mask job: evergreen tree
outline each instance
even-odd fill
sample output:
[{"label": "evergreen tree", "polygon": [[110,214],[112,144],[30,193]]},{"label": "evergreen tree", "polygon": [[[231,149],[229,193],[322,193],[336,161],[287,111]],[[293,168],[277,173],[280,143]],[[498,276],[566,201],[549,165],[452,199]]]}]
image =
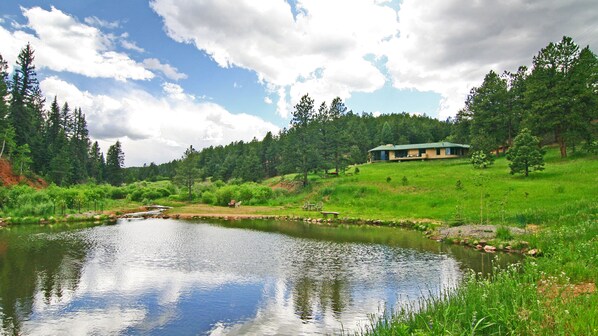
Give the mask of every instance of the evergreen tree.
[{"label": "evergreen tree", "polygon": [[[21,50],[17,58],[16,69],[13,76],[10,94],[11,99],[9,112],[11,124],[14,130],[16,146],[22,146],[27,144],[30,150],[33,150],[32,157],[37,158],[42,152],[41,146],[43,143],[41,135],[43,116],[43,97],[40,91],[34,64],[34,51],[28,43],[27,46]],[[43,164],[41,155],[38,160],[33,160],[34,168]]]},{"label": "evergreen tree", "polygon": [[117,186],[122,184],[124,180],[123,165],[124,167],[124,153],[121,147],[120,141],[116,141],[114,145],[110,146],[107,152],[106,159],[106,164],[105,175],[106,181],[112,185]]},{"label": "evergreen tree", "polygon": [[335,97],[331,103],[328,115],[329,120],[327,124],[328,132],[328,138],[325,145],[328,150],[329,159],[331,160],[336,173],[338,174],[340,170],[345,168],[347,163],[346,155],[349,150],[349,135],[346,130],[345,125],[345,121],[343,118],[346,113],[347,109],[342,100],[338,97]]},{"label": "evergreen tree", "polygon": [[385,121],[380,131],[379,136],[379,140],[380,138],[379,144],[383,145],[384,144],[392,144],[393,142],[393,134],[392,129],[388,121]]},{"label": "evergreen tree", "polygon": [[570,37],[565,37],[557,44],[551,43],[540,51],[533,59],[533,69],[529,77],[526,94],[530,108],[527,124],[533,127],[537,133],[553,132],[555,140],[559,145],[561,157],[567,157],[567,137],[583,117],[579,114],[579,110],[575,108],[575,102],[579,99],[578,94],[573,88],[574,84],[572,73],[580,54],[579,48]]},{"label": "evergreen tree", "polygon": [[307,178],[309,171],[316,169],[320,161],[317,149],[317,144],[318,138],[313,125],[315,115],[314,106],[314,100],[306,94],[301,98],[300,102],[296,105],[292,114],[293,116],[291,122],[292,127],[287,134],[288,139],[285,158],[294,166],[296,170],[302,174],[302,180],[304,187],[309,183]]},{"label": "evergreen tree", "polygon": [[277,175],[276,167],[279,165],[278,146],[277,142],[278,140],[273,137],[272,132],[268,131],[262,142],[260,157],[262,164],[265,177],[272,177]]},{"label": "evergreen tree", "polygon": [[[466,102],[466,107],[469,111],[472,117],[471,124],[471,140],[472,148],[476,151],[482,150],[489,155],[489,147],[495,149],[508,142],[508,123],[509,125],[507,85],[506,81],[498,76],[494,71],[490,71],[485,77],[481,86],[473,89]],[[479,139],[484,139],[483,143],[477,143]]]},{"label": "evergreen tree", "polygon": [[198,154],[196,150],[191,146],[185,151],[185,152],[178,165],[174,181],[178,184],[184,186],[188,193],[188,200],[192,200],[192,189],[194,185],[195,181],[200,175],[200,171],[197,166]]},{"label": "evergreen tree", "polygon": [[73,183],[83,183],[88,177],[88,166],[90,146],[89,132],[88,131],[85,116],[80,108],[74,110],[72,135],[70,140],[71,156],[73,159]]},{"label": "evergreen tree", "polygon": [[507,102],[506,110],[504,111],[503,124],[507,136],[506,143],[509,147],[513,144],[513,139],[519,130],[525,113],[528,109],[525,98],[527,74],[527,67],[521,65],[515,73],[506,72],[502,75],[507,84],[508,89],[506,102]]},{"label": "evergreen tree", "polygon": [[10,155],[16,146],[14,138],[14,129],[9,121],[9,106],[6,100],[8,96],[8,65],[0,54],[0,159],[6,154]]},{"label": "evergreen tree", "polygon": [[540,146],[540,142],[539,138],[532,135],[530,130],[524,128],[515,138],[512,146],[507,153],[507,159],[512,162],[509,165],[511,174],[522,173],[527,177],[531,169],[532,170],[544,170],[544,158],[543,160],[544,150]]},{"label": "evergreen tree", "polygon": [[73,179],[73,169],[71,152],[69,146],[68,140],[63,129],[61,128],[55,141],[53,144],[53,155],[50,161],[48,175],[51,180],[58,185],[62,186],[71,184]]},{"label": "evergreen tree", "polygon": [[30,165],[32,162],[31,158],[31,154],[28,143],[17,147],[13,156],[13,171],[18,174],[21,175],[28,173],[30,170]]},{"label": "evergreen tree", "polygon": [[89,176],[94,179],[98,183],[103,182],[104,178],[105,162],[103,154],[100,149],[99,145],[96,140],[92,145],[89,154],[88,168]]}]

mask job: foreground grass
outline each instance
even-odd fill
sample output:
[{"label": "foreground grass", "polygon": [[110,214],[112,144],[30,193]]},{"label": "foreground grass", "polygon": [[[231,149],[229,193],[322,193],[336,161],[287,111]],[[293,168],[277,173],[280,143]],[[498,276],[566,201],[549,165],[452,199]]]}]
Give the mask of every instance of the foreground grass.
[{"label": "foreground grass", "polygon": [[454,292],[425,302],[425,308],[419,311],[405,307],[397,312],[391,317],[373,322],[372,327],[366,334],[379,335],[466,335],[598,335],[598,295],[596,291],[595,282],[598,277],[598,225],[594,220],[579,223],[564,223],[547,231],[540,237],[535,238],[545,251],[544,257],[535,259],[529,258],[520,265],[513,266],[506,270],[499,270],[490,278],[483,280],[472,274],[465,283]]}]

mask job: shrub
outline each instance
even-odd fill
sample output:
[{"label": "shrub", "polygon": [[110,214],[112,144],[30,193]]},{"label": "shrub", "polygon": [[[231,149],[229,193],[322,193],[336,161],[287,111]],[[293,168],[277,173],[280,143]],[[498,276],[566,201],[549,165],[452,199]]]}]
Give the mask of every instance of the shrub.
[{"label": "shrub", "polygon": [[234,199],[237,200],[238,198],[237,191],[237,187],[235,186],[224,186],[216,191],[217,204],[220,205],[224,206],[228,205],[229,202]]},{"label": "shrub", "polygon": [[472,153],[471,158],[471,163],[473,164],[474,168],[480,169],[484,169],[488,167],[494,163],[493,156],[484,152],[484,151],[480,150]]},{"label": "shrub", "polygon": [[208,204],[213,205],[217,203],[217,198],[215,194],[213,192],[209,191],[206,191],[201,194],[201,202],[205,204]]}]

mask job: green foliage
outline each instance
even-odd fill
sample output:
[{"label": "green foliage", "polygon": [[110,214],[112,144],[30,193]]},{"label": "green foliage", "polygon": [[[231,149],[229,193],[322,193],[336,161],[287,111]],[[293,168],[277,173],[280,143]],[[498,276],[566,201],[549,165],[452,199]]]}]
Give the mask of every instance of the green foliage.
[{"label": "green foliage", "polygon": [[496,237],[497,239],[505,241],[508,241],[514,238],[511,232],[508,227],[503,226],[499,226],[498,228],[497,226]]},{"label": "green foliage", "polygon": [[522,173],[527,177],[529,174],[530,170],[538,171],[544,169],[544,160],[543,156],[545,152],[540,146],[540,142],[539,138],[533,136],[528,129],[523,129],[517,136],[514,141],[513,147],[507,152],[507,159],[512,162],[509,164],[510,174]]},{"label": "green foliage", "polygon": [[481,150],[472,153],[471,158],[471,162],[474,167],[475,168],[480,169],[484,169],[488,167],[494,163],[494,159],[493,156],[488,154]]},{"label": "green foliage", "polygon": [[175,183],[184,187],[187,191],[187,199],[190,200],[193,198],[192,191],[196,179],[200,176],[201,172],[198,166],[198,161],[197,152],[191,145],[185,152],[179,163],[178,167],[176,169],[176,174],[174,179]]},{"label": "green foliage", "polygon": [[209,191],[206,191],[201,194],[201,202],[205,204],[214,205],[218,204],[217,203],[217,198],[215,194],[213,192]]},{"label": "green foliage", "polygon": [[120,141],[117,140],[115,144],[110,146],[107,153],[106,160],[106,168],[105,173],[106,181],[112,185],[117,186],[122,184],[124,180],[123,170],[124,162],[124,153],[122,149]]}]

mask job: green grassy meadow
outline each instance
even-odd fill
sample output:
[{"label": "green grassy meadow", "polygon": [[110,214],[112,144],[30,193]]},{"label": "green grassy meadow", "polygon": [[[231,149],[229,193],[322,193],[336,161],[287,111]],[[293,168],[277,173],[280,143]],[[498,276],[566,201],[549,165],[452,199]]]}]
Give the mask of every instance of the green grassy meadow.
[{"label": "green grassy meadow", "polygon": [[[550,222],[556,218],[573,216],[587,217],[596,213],[595,204],[598,198],[598,161],[593,157],[580,157],[561,160],[556,150],[549,150],[546,156],[546,170],[531,173],[529,177],[509,174],[508,161],[502,157],[497,159],[494,165],[486,169],[474,169],[467,159],[366,164],[358,166],[360,173],[333,178],[323,178],[311,175],[312,184],[305,191],[272,200],[270,205],[285,205],[288,211],[298,215],[305,215],[301,208],[304,202],[323,201],[325,210],[340,212],[342,217],[353,217],[375,219],[431,219],[449,223],[458,220],[467,224],[484,223],[514,225],[539,224]],[[274,185],[280,178],[275,178],[266,182]],[[355,168],[350,168],[347,172],[352,173]]]}]

